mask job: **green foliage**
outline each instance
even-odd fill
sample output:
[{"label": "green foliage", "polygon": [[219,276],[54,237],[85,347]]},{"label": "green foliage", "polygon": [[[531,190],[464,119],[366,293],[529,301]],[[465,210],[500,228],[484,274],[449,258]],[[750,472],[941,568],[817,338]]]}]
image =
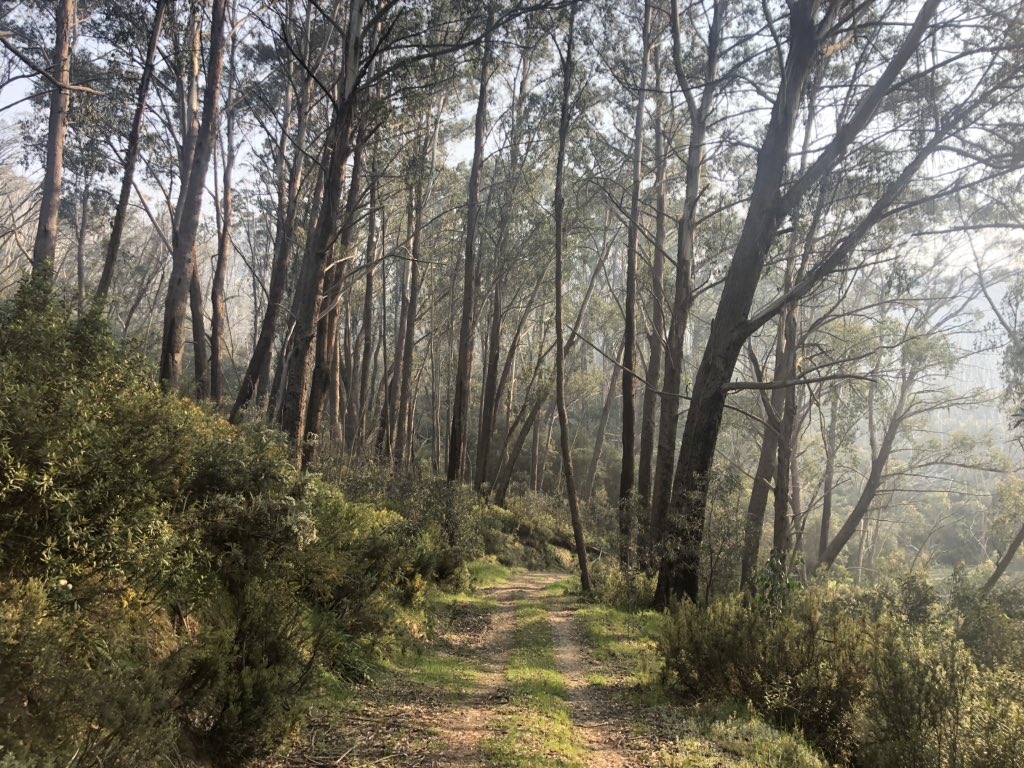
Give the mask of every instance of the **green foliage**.
[{"label": "green foliage", "polygon": [[848,758],[854,747],[854,706],[862,694],[867,673],[867,656],[863,642],[865,619],[836,596],[818,588],[793,597],[783,609],[761,603],[749,604],[742,595],[715,602],[703,609],[688,603],[681,604],[664,636],[665,673],[670,686],[689,698],[722,698],[749,703],[774,726],[801,729],[808,741],[823,749],[833,760]]},{"label": "green foliage", "polygon": [[594,597],[602,603],[622,611],[636,612],[653,604],[657,577],[636,569],[623,570],[617,562],[602,561],[593,565],[591,574]]},{"label": "green foliage", "polygon": [[289,462],[287,447],[277,434],[253,428],[240,430],[191,403],[164,394],[141,373],[146,368],[109,338],[96,316],[73,322],[68,311],[30,283],[0,311],[0,756],[26,764],[137,766],[166,764],[170,754],[217,764],[236,763],[271,749],[291,727],[312,681],[325,672],[346,679],[363,678],[376,650],[398,636],[401,605],[417,601],[426,582],[464,572],[464,554],[480,550],[473,512],[433,486],[416,506],[393,511],[373,498],[358,504],[318,478],[300,475]]},{"label": "green foliage", "polygon": [[866,592],[831,584],[777,593],[770,599],[736,596],[700,607],[687,603],[678,606],[661,639],[666,681],[673,691],[690,700],[745,702],[771,725],[796,730],[834,762],[867,766],[1020,766],[1024,757],[1021,659],[1009,637],[1021,634],[1021,623],[974,593],[969,601],[961,595],[959,609],[943,609],[933,586],[922,578],[907,578]]}]

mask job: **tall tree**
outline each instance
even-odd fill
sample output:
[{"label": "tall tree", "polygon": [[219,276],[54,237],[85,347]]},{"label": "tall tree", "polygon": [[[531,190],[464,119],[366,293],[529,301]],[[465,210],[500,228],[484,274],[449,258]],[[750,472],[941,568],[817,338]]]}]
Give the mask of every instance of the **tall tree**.
[{"label": "tall tree", "polygon": [[452,482],[462,478],[467,427],[468,423],[474,337],[475,298],[477,275],[477,242],[479,218],[481,175],[484,157],[484,144],[487,114],[495,13],[493,7],[489,7],[485,23],[485,31],[479,77],[479,87],[474,128],[474,149],[470,169],[466,215],[463,293],[458,345],[458,352],[446,472],[447,479]]},{"label": "tall tree", "polygon": [[164,20],[170,0],[156,0],[143,67],[138,87],[135,107],[125,153],[121,186],[108,240],[102,271],[95,293],[95,298],[100,301],[106,300],[113,280],[115,267],[120,248],[135,178],[135,171],[138,160],[147,102],[155,68],[156,58]]},{"label": "tall tree", "polygon": [[201,120],[190,155],[185,157],[187,179],[182,178],[184,191],[175,214],[178,220],[174,235],[171,271],[164,313],[163,338],[160,359],[160,380],[167,389],[176,390],[181,384],[184,344],[184,319],[195,271],[194,256],[207,174],[215,140],[220,106],[220,87],[224,63],[226,0],[213,0],[210,30],[210,42]]},{"label": "tall tree", "polygon": [[564,52],[560,52],[562,60],[562,85],[554,198],[555,302],[555,322],[556,344],[555,356],[556,378],[556,393],[562,465],[581,581],[582,590],[586,595],[592,589],[585,541],[572,461],[565,393],[565,342],[563,328],[563,290],[565,179],[565,159],[571,119],[573,82],[575,69],[574,48],[575,5],[570,11]]},{"label": "tall tree", "polygon": [[357,90],[362,78],[361,57],[366,0],[351,0],[348,13],[342,75],[331,109],[331,117],[321,158],[323,189],[314,226],[308,237],[293,296],[294,323],[287,355],[287,363],[281,405],[281,424],[294,443],[297,458],[301,456],[302,430],[306,423],[309,389],[313,371],[315,344],[324,272],[338,230],[348,161],[352,152],[356,115]]},{"label": "tall tree", "polygon": [[39,216],[32,256],[32,273],[34,278],[48,281],[52,280],[59,217],[64,161],[64,151],[67,127],[67,116],[70,99],[72,28],[74,22],[76,5],[75,0],[59,0],[55,3],[56,25],[52,72],[50,78],[52,85],[50,96],[48,127],[46,146],[45,172],[42,185]]},{"label": "tall tree", "polygon": [[641,35],[642,43],[640,76],[635,114],[631,166],[630,218],[628,224],[626,292],[625,303],[625,325],[623,337],[622,392],[622,454],[618,506],[619,528],[619,560],[621,568],[628,569],[631,565],[633,501],[636,461],[635,452],[636,412],[635,384],[637,359],[636,350],[636,318],[637,256],[640,226],[640,195],[641,191],[645,117],[651,38],[652,4],[649,0],[645,0]]}]

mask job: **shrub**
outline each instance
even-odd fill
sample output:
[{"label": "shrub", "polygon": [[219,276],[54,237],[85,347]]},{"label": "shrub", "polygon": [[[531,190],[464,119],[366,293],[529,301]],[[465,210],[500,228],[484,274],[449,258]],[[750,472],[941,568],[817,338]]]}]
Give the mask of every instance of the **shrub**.
[{"label": "shrub", "polygon": [[478,551],[472,505],[454,491],[434,486],[403,511],[390,511],[384,503],[354,504],[324,481],[295,471],[280,435],[256,428],[237,429],[194,404],[162,393],[144,374],[144,364],[111,340],[98,316],[73,321],[68,310],[29,283],[0,314],[0,761],[39,765],[126,766],[165,764],[174,753],[216,764],[233,764],[272,748],[290,728],[310,684],[323,669],[348,678],[360,677],[375,649],[396,632],[396,604],[415,600],[426,578],[446,578],[456,569],[448,555]]},{"label": "shrub", "polygon": [[634,612],[647,608],[653,604],[656,584],[656,577],[635,569],[624,571],[617,562],[603,561],[592,566],[591,574],[594,597],[601,602],[620,610]]},{"label": "shrub", "polygon": [[783,611],[773,612],[763,603],[750,603],[740,595],[714,602],[704,609],[689,603],[679,604],[662,642],[668,684],[680,694],[692,700],[707,698],[747,702],[773,725],[801,729],[809,742],[819,747],[834,761],[848,758],[854,747],[855,707],[864,689],[867,661],[863,616],[836,595],[820,587],[795,595]]},{"label": "shrub", "polygon": [[[932,587],[918,579],[905,579],[868,592],[840,586],[819,585],[775,595],[771,600],[735,596],[700,607],[687,603],[678,606],[662,638],[666,683],[686,699],[747,703],[773,726],[796,729],[832,761],[875,768],[914,766],[999,768],[1024,765],[1024,680],[1020,668],[982,643],[983,654],[972,653],[970,642],[980,642],[979,616],[991,618],[991,613],[976,613],[973,619],[941,610]],[[966,643],[960,636],[969,627]]]}]

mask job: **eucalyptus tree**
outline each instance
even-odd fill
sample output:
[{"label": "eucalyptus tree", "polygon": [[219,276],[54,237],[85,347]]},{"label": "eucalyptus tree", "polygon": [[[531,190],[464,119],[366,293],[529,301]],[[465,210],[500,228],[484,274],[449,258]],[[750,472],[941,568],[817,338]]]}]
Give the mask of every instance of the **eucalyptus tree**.
[{"label": "eucalyptus tree", "polygon": [[[758,133],[756,160],[741,232],[734,244],[719,303],[695,378],[667,513],[672,541],[659,570],[660,595],[697,598],[700,544],[710,474],[730,381],[746,340],[789,305],[803,296],[855,254],[865,237],[879,224],[913,208],[1013,171],[1011,167],[986,167],[984,155],[1005,155],[1005,135],[985,131],[987,123],[1015,109],[1021,80],[1018,52],[1019,7],[964,7],[935,0],[925,1],[911,18],[901,2],[852,7],[845,3],[801,0],[781,8],[765,3],[763,17],[768,53],[760,61],[772,75],[757,88],[770,105],[769,117]],[[874,180],[876,192],[863,209],[839,223],[846,236],[816,260],[790,289],[755,310],[754,303],[767,257],[777,248],[784,225],[814,190],[837,173],[850,173],[855,168]],[[809,81],[820,77],[833,93],[835,122],[819,121],[819,150],[802,174],[790,164],[790,149]],[[923,179],[935,157],[950,165],[950,171]],[[906,19],[898,33],[873,21],[881,17]],[[981,140],[983,158],[971,148]]]},{"label": "eucalyptus tree", "polygon": [[[227,0],[213,0],[209,33],[210,40],[200,116],[194,107],[189,110],[189,126],[181,150],[181,167],[180,192],[176,206],[171,270],[164,313],[163,341],[160,356],[160,380],[168,389],[175,390],[181,386],[184,345],[184,325],[186,310],[195,276],[195,252],[207,175],[216,139],[221,100],[220,89],[224,65]],[[197,88],[198,75],[193,68],[192,87]],[[197,18],[194,22],[196,31],[202,22]],[[199,60],[195,50],[193,61]],[[197,316],[193,307],[193,323]]]}]

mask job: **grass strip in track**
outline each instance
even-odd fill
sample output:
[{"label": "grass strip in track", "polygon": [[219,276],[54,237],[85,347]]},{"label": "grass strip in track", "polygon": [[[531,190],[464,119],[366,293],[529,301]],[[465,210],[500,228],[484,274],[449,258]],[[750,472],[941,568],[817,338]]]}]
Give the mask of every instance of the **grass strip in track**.
[{"label": "grass strip in track", "polygon": [[495,724],[496,734],[483,745],[489,765],[495,768],[582,768],[585,764],[583,749],[570,717],[568,692],[565,681],[556,669],[553,632],[546,609],[533,603],[524,602],[517,605],[514,644],[506,674],[510,700],[507,714]]}]

